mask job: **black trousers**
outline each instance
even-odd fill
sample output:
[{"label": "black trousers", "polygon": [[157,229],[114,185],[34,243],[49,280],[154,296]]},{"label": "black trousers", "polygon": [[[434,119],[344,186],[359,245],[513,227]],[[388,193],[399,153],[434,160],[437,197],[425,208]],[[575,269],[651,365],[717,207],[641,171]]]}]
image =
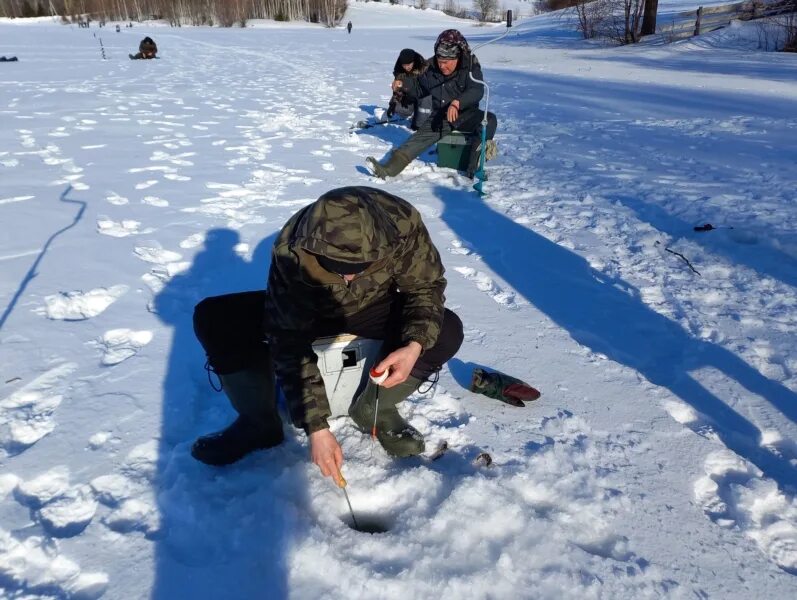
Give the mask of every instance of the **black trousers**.
[{"label": "black trousers", "polygon": [[[216,373],[224,375],[267,363],[269,350],[264,331],[265,291],[253,291],[206,298],[197,305],[194,312],[194,330],[208,357],[209,363]],[[320,324],[314,334],[316,338],[345,333],[384,341],[382,357],[401,346],[401,296],[388,298],[342,320]],[[412,376],[424,380],[457,353],[463,341],[463,326],[459,316],[445,308],[441,333],[435,345],[422,353],[411,372]]]}]

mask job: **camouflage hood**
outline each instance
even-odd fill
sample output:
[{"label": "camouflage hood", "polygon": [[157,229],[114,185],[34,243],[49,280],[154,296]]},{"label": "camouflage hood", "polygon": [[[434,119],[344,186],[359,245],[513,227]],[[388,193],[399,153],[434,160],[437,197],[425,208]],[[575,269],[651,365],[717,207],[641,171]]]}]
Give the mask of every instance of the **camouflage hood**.
[{"label": "camouflage hood", "polygon": [[390,216],[370,194],[365,193],[363,188],[346,187],[336,189],[326,193],[304,211],[293,231],[291,246],[294,250],[301,249],[311,253],[328,257],[334,260],[349,263],[374,262],[393,253],[399,238],[399,233]]}]

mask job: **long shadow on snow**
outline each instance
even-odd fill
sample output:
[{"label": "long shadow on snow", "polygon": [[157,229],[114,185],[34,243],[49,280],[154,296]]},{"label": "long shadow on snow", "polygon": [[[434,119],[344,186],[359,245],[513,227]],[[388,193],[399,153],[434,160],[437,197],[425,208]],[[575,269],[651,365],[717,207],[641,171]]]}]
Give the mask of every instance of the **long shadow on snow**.
[{"label": "long shadow on snow", "polygon": [[[564,157],[579,163],[579,170],[573,174],[585,190],[615,198],[660,230],[681,238],[695,223],[687,224],[659,207],[632,196],[634,183],[646,185],[644,195],[665,196],[675,206],[682,206],[689,201],[682,198],[684,192],[707,194],[734,192],[734,181],[742,188],[750,187],[749,178],[761,160],[768,163],[767,171],[779,174],[786,186],[797,153],[781,147],[780,138],[770,133],[712,131],[710,138],[696,138],[681,130],[635,123],[634,119],[678,120],[683,119],[718,119],[738,117],[770,117],[783,114],[788,102],[773,97],[763,98],[746,94],[690,91],[690,103],[678,103],[679,88],[662,85],[649,85],[639,93],[629,84],[562,76],[497,72],[494,85],[499,114],[509,114],[509,128],[518,126],[512,119],[512,100],[506,105],[499,99],[516,97],[519,91],[535,98],[525,124],[529,132],[520,141],[535,134],[554,137],[537,161],[538,166]],[[698,242],[738,262],[793,286],[797,280],[794,257],[780,249],[794,246],[794,235],[784,230],[767,230],[766,243],[739,245],[754,238],[740,230],[732,234],[716,232],[693,238]],[[738,226],[745,215],[721,205],[712,206],[712,215],[705,220]],[[685,168],[674,158],[682,153],[687,158],[696,158],[708,171],[697,181],[693,166]],[[547,181],[542,182],[572,193],[573,178],[565,182]],[[670,156],[669,162],[654,162],[661,151]],[[650,190],[650,181],[663,180],[656,192]],[[640,143],[644,144],[647,160],[640,161]],[[722,237],[741,241],[725,244],[717,243]],[[733,148],[733,152],[716,152],[716,147]],[[616,168],[605,169],[607,162]],[[788,134],[784,132],[782,136],[784,144]]]},{"label": "long shadow on snow", "polygon": [[635,211],[640,219],[649,223],[658,230],[676,238],[686,238],[705,247],[709,251],[724,255],[731,260],[797,288],[797,262],[794,257],[774,247],[765,240],[763,244],[759,241],[760,232],[749,231],[743,226],[735,225],[736,229],[719,229],[707,232],[694,232],[693,225],[671,215],[655,204],[643,202],[629,196],[611,196],[623,205]]},{"label": "long shadow on snow", "polygon": [[444,204],[442,218],[458,236],[473,246],[490,268],[535,306],[568,332],[575,341],[619,363],[634,369],[652,383],[666,388],[701,413],[728,447],[753,463],[783,487],[797,485],[797,471],[788,461],[760,448],[760,430],[689,375],[691,370],[713,367],[751,392],[763,397],[790,419],[797,420],[797,395],[781,385],[766,378],[735,355],[721,347],[692,337],[678,325],[648,308],[639,298],[636,290],[620,279],[613,279],[591,268],[584,259],[488,207],[483,200],[473,194],[437,186],[434,191]]},{"label": "long shadow on snow", "polygon": [[[758,87],[763,87],[766,83],[774,81],[789,83],[797,79],[797,65],[785,55],[780,56],[775,53],[766,53],[767,62],[761,60],[762,53],[755,51],[730,51],[717,45],[717,52],[706,52],[702,51],[673,53],[664,57],[659,53],[654,57],[630,48],[624,48],[613,55],[602,54],[598,56],[580,55],[581,59],[598,61],[623,63],[647,69],[653,74],[657,70],[670,70],[680,73],[687,72],[700,73],[708,75],[729,75],[761,80]],[[713,50],[714,45],[705,39],[688,41],[689,43]]]},{"label": "long shadow on snow", "polygon": [[54,232],[44,243],[37,257],[19,284],[8,305],[0,316],[0,330],[2,329],[6,321],[13,311],[17,303],[22,296],[29,283],[36,277],[38,268],[41,263],[46,256],[54,240],[63,233],[78,224],[82,219],[87,203],[81,200],[74,200],[67,197],[73,189],[70,183],[66,188],[59,196],[59,200],[63,202],[77,204],[79,207],[71,223]]},{"label": "long shadow on snow", "polygon": [[297,454],[304,454],[290,435],[279,448],[257,453],[230,467],[216,468],[201,465],[189,455],[190,446],[197,435],[223,428],[235,416],[224,394],[211,390],[204,368],[205,356],[193,333],[193,307],[204,297],[264,288],[274,235],[259,244],[250,263],[233,251],[240,238],[232,229],[209,230],[203,250],[197,254],[190,269],[172,278],[153,301],[159,318],[174,329],[164,390],[158,469],[155,483],[161,526],[156,538],[156,573],[151,597],[155,600],[237,598],[283,598],[288,596],[285,558],[291,533],[297,527],[286,522],[285,511],[294,502],[302,504],[307,484],[293,472],[289,478],[282,476],[286,463],[298,462]]}]

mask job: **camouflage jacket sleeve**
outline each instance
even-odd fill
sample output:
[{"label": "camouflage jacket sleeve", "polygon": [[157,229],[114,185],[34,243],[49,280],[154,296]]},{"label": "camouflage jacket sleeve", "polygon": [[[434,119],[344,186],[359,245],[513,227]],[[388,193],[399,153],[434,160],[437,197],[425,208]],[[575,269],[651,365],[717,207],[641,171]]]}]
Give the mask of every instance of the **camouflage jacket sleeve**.
[{"label": "camouflage jacket sleeve", "polygon": [[312,348],[314,315],[311,307],[302,302],[302,294],[295,291],[296,283],[301,280],[298,263],[285,256],[281,256],[275,251],[272,255],[272,260],[268,281],[268,295],[266,307],[266,333],[271,344],[275,370],[281,381],[281,386],[285,395],[293,424],[309,433],[328,428],[327,419],[331,414],[325,388],[317,363],[317,357]]},{"label": "camouflage jacket sleeve", "polygon": [[444,270],[440,256],[430,237],[426,228],[418,215],[417,227],[403,242],[401,251],[397,257],[395,281],[404,298],[402,321],[402,340],[405,344],[417,340],[426,351],[437,342],[443,321],[446,280],[444,276]]}]

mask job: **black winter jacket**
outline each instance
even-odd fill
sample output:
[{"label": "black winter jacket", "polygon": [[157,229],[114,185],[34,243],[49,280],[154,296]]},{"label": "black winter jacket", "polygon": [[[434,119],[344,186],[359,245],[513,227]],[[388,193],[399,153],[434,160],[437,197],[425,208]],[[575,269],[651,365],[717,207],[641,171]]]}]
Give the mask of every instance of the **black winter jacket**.
[{"label": "black winter jacket", "polygon": [[430,67],[422,74],[415,78],[405,81],[402,88],[406,96],[413,98],[420,98],[428,95],[432,96],[432,129],[440,129],[445,118],[445,113],[453,100],[459,100],[459,117],[456,122],[452,124],[454,128],[479,109],[480,101],[484,93],[484,87],[470,79],[469,72],[478,80],[483,80],[481,68],[477,58],[473,54],[459,59],[457,70],[449,76],[445,76],[439,69],[436,59],[432,59]]}]

